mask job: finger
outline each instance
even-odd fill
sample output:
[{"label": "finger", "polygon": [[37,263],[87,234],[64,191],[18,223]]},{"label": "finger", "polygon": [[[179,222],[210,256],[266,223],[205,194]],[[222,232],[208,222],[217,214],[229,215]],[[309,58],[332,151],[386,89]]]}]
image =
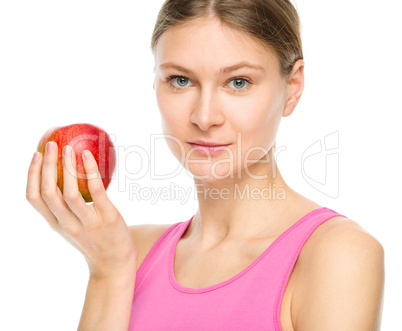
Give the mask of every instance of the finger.
[{"label": "finger", "polygon": [[89,210],[78,188],[77,172],[76,167],[76,158],[75,153],[71,146],[65,145],[63,152],[63,179],[64,183],[63,190],[63,197],[67,204],[73,212],[81,220],[89,218]]},{"label": "finger", "polygon": [[26,198],[30,203],[45,219],[53,230],[58,231],[60,230],[60,226],[57,219],[51,211],[43,200],[40,193],[41,181],[42,154],[39,152],[35,152],[28,171],[28,175],[26,191]]},{"label": "finger", "polygon": [[106,213],[110,212],[113,206],[108,198],[99,172],[97,163],[91,152],[85,149],[82,154],[84,167],[87,177],[88,187],[89,191],[94,203],[96,204],[96,208],[102,213]]},{"label": "finger", "polygon": [[52,212],[59,221],[59,223],[63,226],[62,222],[68,219],[74,218],[73,214],[64,200],[60,196],[57,191],[57,173],[58,151],[58,145],[54,142],[48,142],[45,149],[45,154],[43,160],[42,172],[41,177],[41,194],[42,198]]}]

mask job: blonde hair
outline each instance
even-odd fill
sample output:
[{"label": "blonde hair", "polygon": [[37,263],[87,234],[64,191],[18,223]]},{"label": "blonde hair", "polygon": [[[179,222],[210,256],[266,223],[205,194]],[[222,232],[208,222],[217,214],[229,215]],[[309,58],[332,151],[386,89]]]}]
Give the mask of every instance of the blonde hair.
[{"label": "blonde hair", "polygon": [[159,39],[164,32],[171,27],[181,26],[194,20],[209,18],[218,18],[222,24],[236,30],[244,32],[267,47],[275,53],[279,59],[280,71],[282,77],[288,77],[291,72],[296,61],[303,58],[302,44],[300,32],[300,20],[297,11],[289,0],[177,0],[166,0],[160,10],[156,22],[152,36],[151,45],[151,51],[155,55],[155,49]]}]

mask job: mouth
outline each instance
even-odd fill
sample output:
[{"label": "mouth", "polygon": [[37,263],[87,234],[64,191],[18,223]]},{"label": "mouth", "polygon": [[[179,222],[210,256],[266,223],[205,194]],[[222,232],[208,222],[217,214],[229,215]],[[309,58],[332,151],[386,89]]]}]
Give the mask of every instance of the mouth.
[{"label": "mouth", "polygon": [[190,142],[189,145],[192,147],[191,150],[199,154],[204,155],[216,155],[223,152],[227,150],[230,144],[218,145],[219,144],[211,145],[212,144],[206,145],[202,145],[204,144]]},{"label": "mouth", "polygon": [[197,141],[188,142],[190,143],[188,144],[195,145],[206,147],[217,147],[228,146],[231,144],[221,144],[210,141],[211,142],[201,140],[197,140]]}]

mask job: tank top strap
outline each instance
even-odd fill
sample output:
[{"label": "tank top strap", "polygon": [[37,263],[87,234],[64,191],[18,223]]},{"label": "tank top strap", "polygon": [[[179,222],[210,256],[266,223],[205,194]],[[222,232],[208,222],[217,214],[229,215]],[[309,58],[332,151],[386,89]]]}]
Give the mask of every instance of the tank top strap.
[{"label": "tank top strap", "polygon": [[172,245],[174,240],[178,239],[177,236],[181,236],[184,226],[185,228],[194,216],[189,219],[189,220],[173,224],[165,230],[162,234],[153,245],[147,254],[142,263],[137,271],[136,276],[136,288],[141,281],[144,277],[144,275],[149,268],[149,264],[154,262],[158,255],[157,251],[160,249],[165,250]]},{"label": "tank top strap", "polygon": [[306,215],[282,234],[277,240],[275,247],[273,247],[269,261],[265,266],[270,269],[275,269],[275,274],[276,276],[274,289],[276,289],[274,307],[274,323],[277,329],[280,330],[280,309],[285,289],[296,262],[302,249],[309,238],[316,229],[319,226],[330,219],[336,217],[344,217],[347,221],[347,217],[327,207],[324,207],[317,209]]}]

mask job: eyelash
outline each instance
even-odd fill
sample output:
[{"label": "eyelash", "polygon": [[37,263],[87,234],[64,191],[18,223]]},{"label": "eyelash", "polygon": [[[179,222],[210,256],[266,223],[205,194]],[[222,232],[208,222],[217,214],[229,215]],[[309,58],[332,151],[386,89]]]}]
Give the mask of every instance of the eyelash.
[{"label": "eyelash", "polygon": [[[248,79],[243,77],[236,77],[226,82],[228,83],[235,80],[243,80],[247,82],[248,84],[247,86],[241,89],[235,89],[234,92],[236,94],[242,94],[248,91],[253,83]],[[184,87],[180,88],[175,86],[171,83],[173,79],[180,78],[184,78],[189,79],[186,77],[177,75],[174,75],[167,77],[168,84],[170,88],[171,88],[175,91],[178,92],[184,89]]]}]

